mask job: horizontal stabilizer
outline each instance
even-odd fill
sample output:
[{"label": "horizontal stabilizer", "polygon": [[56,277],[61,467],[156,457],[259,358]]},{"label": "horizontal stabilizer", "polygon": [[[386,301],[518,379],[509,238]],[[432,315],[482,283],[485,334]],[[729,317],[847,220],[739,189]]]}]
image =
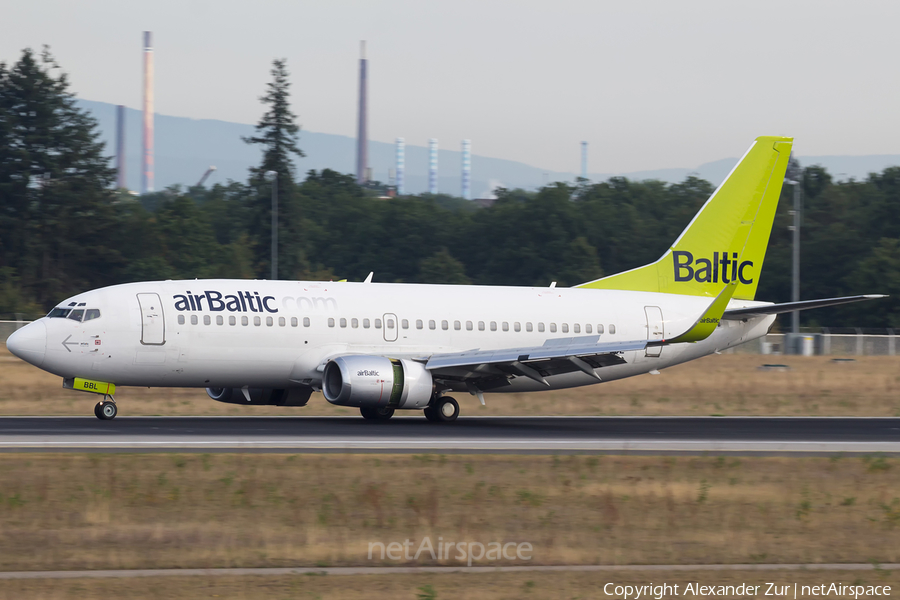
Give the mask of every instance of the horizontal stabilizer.
[{"label": "horizontal stabilizer", "polygon": [[726,310],[722,318],[732,320],[742,319],[751,316],[777,314],[843,304],[889,297],[886,295],[874,294],[812,300],[766,305],[744,308]]}]

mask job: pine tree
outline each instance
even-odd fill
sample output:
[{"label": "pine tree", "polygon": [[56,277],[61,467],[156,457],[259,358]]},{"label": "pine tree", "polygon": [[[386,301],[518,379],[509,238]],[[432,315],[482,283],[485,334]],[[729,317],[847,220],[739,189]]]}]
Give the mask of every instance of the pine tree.
[{"label": "pine tree", "polygon": [[39,58],[29,49],[23,50],[20,60],[9,68],[0,67],[0,206],[0,230],[4,231],[1,249],[0,266],[12,266],[24,287],[41,303],[46,306],[60,300],[60,295],[73,287],[87,287],[101,280],[115,254],[106,245],[114,220],[112,185],[115,172],[111,169],[97,130],[97,123],[88,113],[77,108],[68,80],[45,46]]},{"label": "pine tree", "polygon": [[[267,87],[267,93],[259,99],[268,109],[255,128],[256,135],[242,138],[247,144],[257,144],[263,146],[263,158],[260,166],[250,168],[250,187],[257,192],[251,199],[253,216],[251,229],[255,242],[257,272],[266,277],[270,271],[271,223],[271,185],[264,177],[269,170],[277,173],[278,198],[281,215],[299,214],[297,205],[299,199],[295,189],[293,155],[300,157],[306,156],[298,146],[300,128],[295,121],[297,117],[290,109],[290,82],[285,59],[275,59],[271,70],[272,80]],[[299,220],[291,221],[282,217],[279,221],[279,272],[292,275],[303,266],[295,258],[302,255],[294,247],[299,241]]]}]

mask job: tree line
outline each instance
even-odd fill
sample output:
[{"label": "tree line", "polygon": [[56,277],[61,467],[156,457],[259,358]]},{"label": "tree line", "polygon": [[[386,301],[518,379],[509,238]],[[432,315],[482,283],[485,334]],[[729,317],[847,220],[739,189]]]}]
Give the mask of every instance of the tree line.
[{"label": "tree line", "polygon": [[[496,202],[486,207],[451,196],[423,194],[384,199],[374,188],[358,185],[352,176],[325,169],[297,177],[300,132],[290,108],[290,86],[286,62],[274,60],[271,82],[261,100],[266,110],[253,135],[244,141],[262,147],[262,159],[243,182],[169,189],[139,196],[113,187],[115,173],[91,115],[77,108],[66,76],[46,49],[39,54],[27,49],[13,65],[0,64],[0,314],[40,315],[70,294],[106,285],[145,280],[185,278],[269,278],[270,272],[271,171],[276,172],[279,201],[279,279],[362,279],[372,270],[376,281],[541,286],[569,286],[652,262],[666,250],[714,190],[710,183],[692,176],[677,184],[612,178],[604,182],[554,183],[536,191],[498,189]],[[862,181],[837,182],[820,166],[802,169],[803,210],[801,264],[801,299],[865,293],[889,293],[891,299],[802,313],[804,326],[900,327],[900,168],[889,168]],[[758,299],[790,301],[792,190],[784,186],[760,282]]]}]

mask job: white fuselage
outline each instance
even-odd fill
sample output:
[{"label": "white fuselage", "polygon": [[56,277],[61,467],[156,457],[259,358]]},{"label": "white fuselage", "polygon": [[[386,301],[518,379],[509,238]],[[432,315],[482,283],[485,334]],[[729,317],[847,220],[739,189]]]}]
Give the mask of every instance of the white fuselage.
[{"label": "white fuselage", "polygon": [[[44,318],[29,327],[46,327],[46,344],[42,358],[36,351],[28,361],[63,378],[78,377],[129,386],[192,387],[252,387],[285,388],[306,385],[319,387],[325,362],[338,355],[367,354],[400,358],[425,358],[435,353],[539,346],[549,339],[596,335],[604,342],[652,339],[657,341],[686,332],[709,305],[712,298],[658,293],[584,289],[363,283],[220,280],[189,280],[123,284],[75,295],[58,306],[100,310],[100,318],[79,322],[66,318]],[[625,352],[625,363],[597,369],[603,382],[648,372],[691,360],[765,335],[775,316],[723,322],[709,338],[700,342],[665,345],[656,357],[650,352]],[[596,379],[579,371],[549,378],[551,389],[598,383]],[[510,392],[548,389],[532,379],[518,377],[499,391]],[[733,301],[731,307],[761,304]]]}]

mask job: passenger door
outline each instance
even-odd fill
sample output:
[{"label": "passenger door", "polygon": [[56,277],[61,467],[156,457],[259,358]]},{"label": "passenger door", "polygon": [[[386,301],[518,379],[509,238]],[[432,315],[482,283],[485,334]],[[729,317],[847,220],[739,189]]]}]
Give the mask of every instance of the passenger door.
[{"label": "passenger door", "polygon": [[[665,339],[663,317],[661,308],[654,306],[645,306],[645,312],[647,323],[647,338],[648,342],[660,342]],[[663,346],[657,345],[655,346],[647,346],[644,356],[653,357],[659,357]]]},{"label": "passenger door", "polygon": [[165,327],[163,307],[158,293],[138,293],[137,298],[141,309],[142,327],[141,343],[144,345],[161,345],[165,344]]}]

